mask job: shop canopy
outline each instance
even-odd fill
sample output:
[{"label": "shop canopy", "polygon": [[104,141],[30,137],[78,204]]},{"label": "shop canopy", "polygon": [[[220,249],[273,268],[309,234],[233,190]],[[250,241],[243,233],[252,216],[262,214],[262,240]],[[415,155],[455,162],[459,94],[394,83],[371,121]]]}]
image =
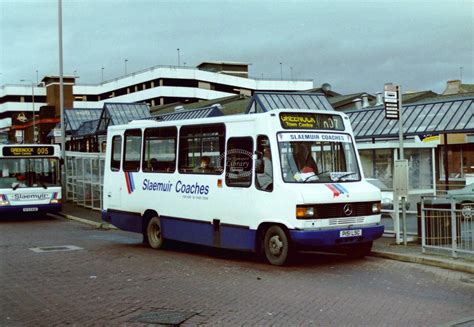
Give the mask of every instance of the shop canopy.
[{"label": "shop canopy", "polygon": [[105,103],[101,113],[97,127],[96,134],[106,134],[108,126],[118,125],[122,124],[126,124],[133,120],[144,119],[150,118],[150,110],[148,105],[144,103]]},{"label": "shop canopy", "polygon": [[300,109],[323,110],[328,110],[332,111],[334,110],[324,95],[325,94],[297,92],[290,92],[286,93],[280,92],[256,92],[253,96],[246,110],[247,114],[266,112],[277,109]]},{"label": "shop canopy", "polygon": [[98,125],[99,121],[100,120],[96,119],[94,120],[84,121],[77,130],[73,131],[72,134],[73,137],[83,137],[88,136],[95,135]]},{"label": "shop canopy", "polygon": [[[403,132],[405,136],[450,133],[474,133],[474,96],[445,99],[407,105],[402,107],[403,127]],[[385,119],[385,110],[382,106],[371,109],[365,109],[347,112],[353,128],[356,139],[392,138],[399,136],[399,120]]]},{"label": "shop canopy", "polygon": [[[95,120],[99,119],[102,109],[95,108],[89,109],[91,108],[66,108],[64,111],[65,128],[66,134],[72,135],[76,134],[82,123],[89,120]],[[47,137],[54,137],[54,130],[52,130],[48,133]],[[57,123],[54,129],[61,130],[61,123]]]},{"label": "shop canopy", "polygon": [[84,121],[99,119],[102,109],[98,109],[74,108],[64,110],[65,116],[65,120],[66,132],[73,132],[77,130]]}]

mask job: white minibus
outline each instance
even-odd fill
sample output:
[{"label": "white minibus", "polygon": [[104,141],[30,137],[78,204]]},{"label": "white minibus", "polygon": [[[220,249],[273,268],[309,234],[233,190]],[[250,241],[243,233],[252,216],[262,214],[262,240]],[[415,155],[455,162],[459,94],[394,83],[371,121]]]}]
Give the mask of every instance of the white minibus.
[{"label": "white minibus", "polygon": [[44,144],[16,144],[12,145],[0,145],[0,217],[12,217],[16,214],[21,213],[56,213],[62,210],[60,175],[60,149],[58,145]]},{"label": "white minibus", "polygon": [[384,228],[381,222],[380,206],[381,198],[380,190],[365,181],[349,120],[344,113],[329,111],[278,109],[263,113],[174,121],[155,121],[147,120],[133,121],[126,125],[112,126],[108,129],[104,179],[103,220],[123,230],[144,234],[145,241],[153,248],[160,248],[167,239],[209,246],[262,253],[272,265],[284,265],[295,249],[314,248],[326,250],[342,250],[354,256],[364,256],[370,251],[373,241],[383,234]]}]

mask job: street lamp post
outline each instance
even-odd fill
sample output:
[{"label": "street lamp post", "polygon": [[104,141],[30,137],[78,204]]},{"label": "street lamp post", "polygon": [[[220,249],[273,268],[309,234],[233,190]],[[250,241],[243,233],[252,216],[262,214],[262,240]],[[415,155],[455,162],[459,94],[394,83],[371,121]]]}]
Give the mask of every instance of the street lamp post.
[{"label": "street lamp post", "polygon": [[124,67],[125,75],[127,75],[127,65],[128,59],[125,59],[124,62]]},{"label": "street lamp post", "polygon": [[280,71],[281,81],[283,79],[282,66],[282,62],[280,62]]},{"label": "street lamp post", "polygon": [[178,62],[178,68],[180,65],[180,50],[181,49],[177,48]]},{"label": "street lamp post", "polygon": [[[65,124],[64,101],[64,91],[63,68],[63,45],[62,22],[62,0],[58,0],[58,41],[59,70],[60,92],[60,114],[61,136],[61,158],[65,165],[66,159],[66,133]],[[61,180],[63,195],[64,200],[67,198],[66,185],[66,169],[61,169]]]},{"label": "street lamp post", "polygon": [[32,108],[33,126],[33,143],[38,143],[37,141],[37,137],[35,119],[35,111],[34,92],[34,83],[32,80],[24,79],[19,80],[22,82],[29,82],[31,86],[32,98]]},{"label": "street lamp post", "polygon": [[104,80],[104,67],[101,67],[101,81],[103,84]]}]

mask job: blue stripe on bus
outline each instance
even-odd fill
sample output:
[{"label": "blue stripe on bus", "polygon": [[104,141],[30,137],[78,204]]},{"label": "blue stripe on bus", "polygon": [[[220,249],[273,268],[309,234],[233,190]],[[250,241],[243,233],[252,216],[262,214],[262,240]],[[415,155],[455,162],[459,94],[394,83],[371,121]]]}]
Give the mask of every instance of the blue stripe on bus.
[{"label": "blue stripe on bus", "polygon": [[128,174],[129,174],[130,186],[132,194],[133,193],[135,189],[135,187],[133,175],[130,171]]},{"label": "blue stripe on bus", "polygon": [[103,220],[113,225],[122,230],[127,231],[138,233],[142,233],[143,229],[143,219],[139,213],[135,213],[113,210],[107,211],[102,211],[102,220]]},{"label": "blue stripe on bus", "polygon": [[[208,246],[213,246],[230,249],[249,250],[254,252],[256,244],[256,230],[250,229],[244,226],[221,224],[218,231],[215,231],[212,222],[195,220],[164,216],[160,216],[163,237],[167,239]],[[289,230],[292,241],[296,244],[304,246],[331,246],[352,243],[358,243],[372,241],[381,237],[384,230],[384,225],[375,224],[370,226],[346,228],[340,228],[328,230]],[[144,229],[142,217],[138,213],[134,213],[111,210],[102,212],[103,220],[123,230],[138,233],[142,233]],[[340,231],[350,229],[362,229],[362,236],[351,238],[340,238]]]},{"label": "blue stripe on bus", "polygon": [[[210,222],[186,219],[164,216],[160,216],[163,238],[168,239],[208,246],[216,246],[214,232],[214,225]],[[254,250],[256,231],[248,229],[247,227],[222,224],[220,227],[219,240],[219,247],[231,249],[250,250]],[[102,212],[102,219],[122,230],[139,233],[142,233],[146,226],[143,226],[143,218],[137,213],[110,210]]]},{"label": "blue stripe on bus", "polygon": [[[381,237],[384,231],[384,225],[376,225],[360,227],[355,226],[351,228],[342,228],[327,230],[307,231],[309,230],[291,230],[289,231],[292,241],[299,245],[308,246],[332,246],[353,243],[358,243],[372,241]],[[353,230],[355,229],[361,229],[363,234],[359,237],[345,238],[340,238],[340,230]]]},{"label": "blue stripe on bus", "polygon": [[335,183],[337,184],[333,184],[337,189],[341,191],[341,193],[345,194],[349,194],[349,191],[341,184]]}]

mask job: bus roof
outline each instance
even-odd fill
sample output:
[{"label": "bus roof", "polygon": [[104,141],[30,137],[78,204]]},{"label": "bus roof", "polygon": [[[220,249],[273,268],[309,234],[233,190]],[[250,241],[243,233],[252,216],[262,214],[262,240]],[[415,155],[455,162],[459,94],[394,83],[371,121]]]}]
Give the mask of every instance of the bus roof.
[{"label": "bus roof", "polygon": [[267,120],[269,116],[277,116],[279,113],[308,114],[337,115],[348,121],[348,116],[342,112],[324,110],[304,109],[295,110],[293,109],[277,109],[267,112],[251,114],[246,114],[212,117],[193,119],[189,119],[169,121],[156,121],[147,119],[130,121],[130,123],[123,125],[118,125],[110,126],[108,130],[113,131],[122,130],[128,128],[140,128],[166,126],[197,125],[202,124],[220,123],[241,122],[263,120],[261,121]]}]

